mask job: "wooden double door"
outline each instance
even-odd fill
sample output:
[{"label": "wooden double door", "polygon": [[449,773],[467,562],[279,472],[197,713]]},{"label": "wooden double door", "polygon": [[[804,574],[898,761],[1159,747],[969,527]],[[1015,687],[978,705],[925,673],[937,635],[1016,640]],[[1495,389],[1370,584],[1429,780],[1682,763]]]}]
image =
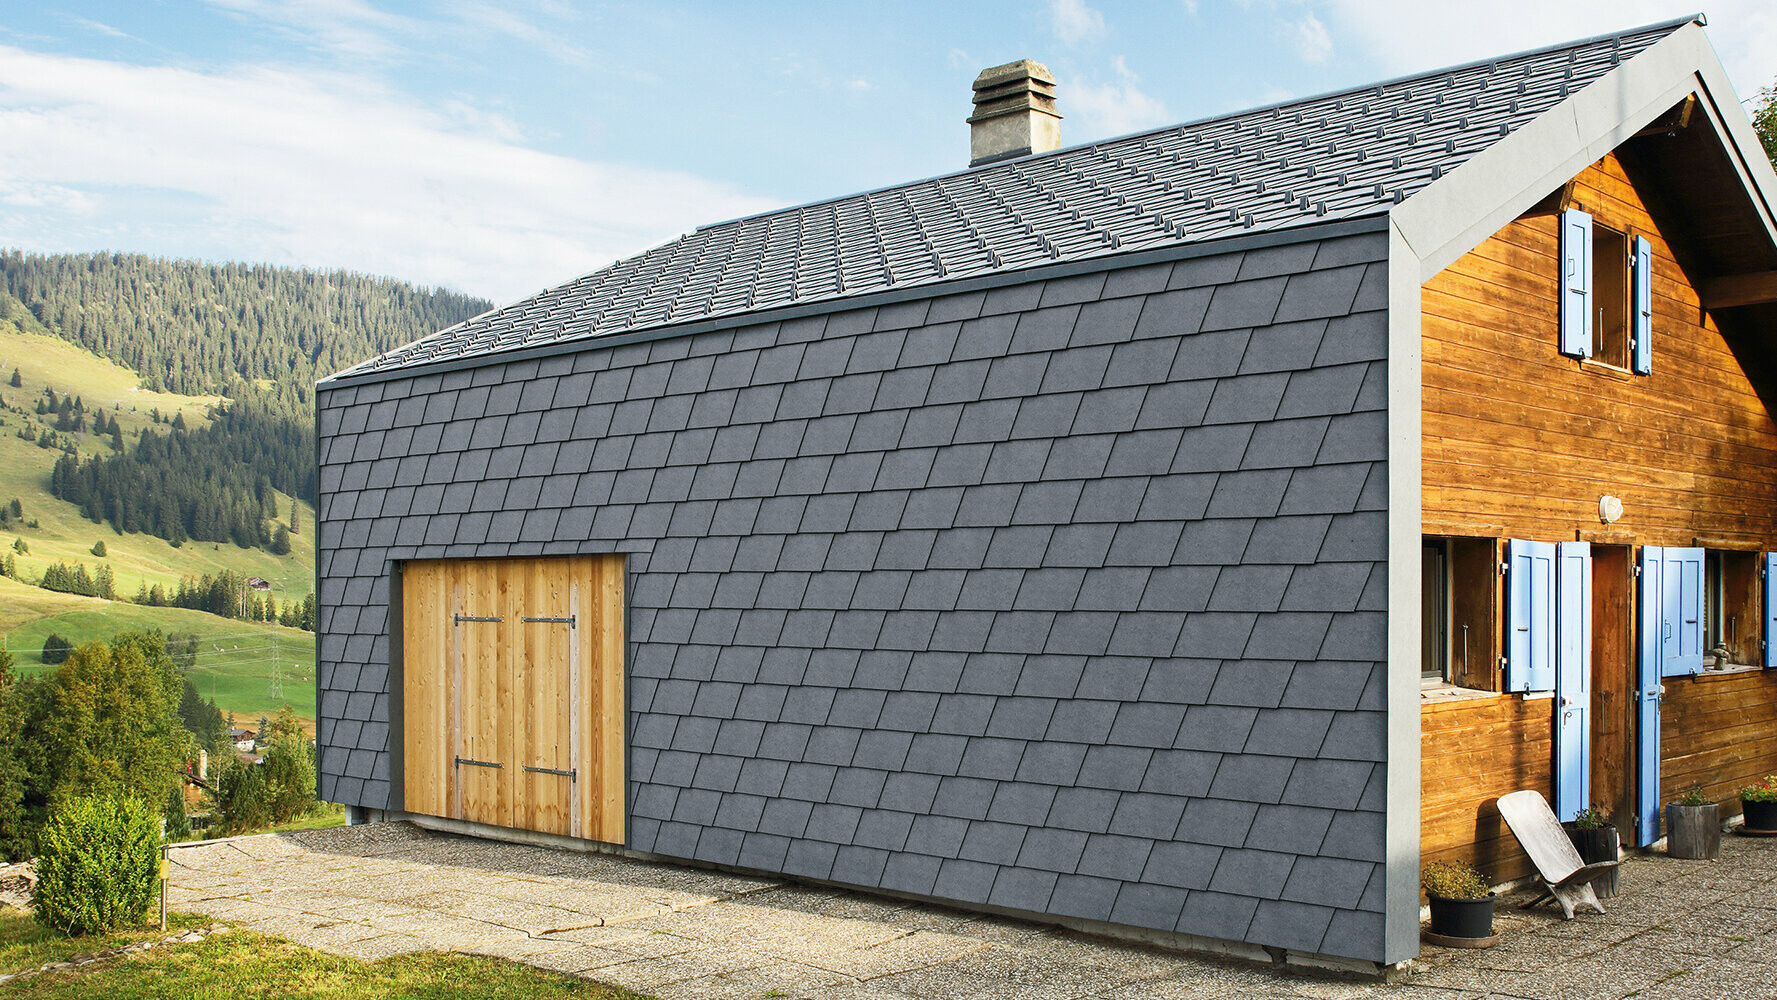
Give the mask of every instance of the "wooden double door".
[{"label": "wooden double door", "polygon": [[624,839],[623,556],[578,556],[541,558],[410,561],[402,575],[404,806],[410,812],[614,843]]}]

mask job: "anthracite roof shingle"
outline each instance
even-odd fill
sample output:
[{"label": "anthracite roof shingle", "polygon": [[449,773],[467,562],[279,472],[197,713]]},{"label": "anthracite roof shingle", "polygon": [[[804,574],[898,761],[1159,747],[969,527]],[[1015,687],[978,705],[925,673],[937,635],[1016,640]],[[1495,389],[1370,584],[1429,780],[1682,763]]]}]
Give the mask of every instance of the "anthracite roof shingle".
[{"label": "anthracite roof shingle", "polygon": [[457,359],[1024,269],[1381,214],[1677,29],[1688,19],[995,164],[922,181],[716,224],[527,299],[478,316],[341,372],[335,378],[368,375]]}]

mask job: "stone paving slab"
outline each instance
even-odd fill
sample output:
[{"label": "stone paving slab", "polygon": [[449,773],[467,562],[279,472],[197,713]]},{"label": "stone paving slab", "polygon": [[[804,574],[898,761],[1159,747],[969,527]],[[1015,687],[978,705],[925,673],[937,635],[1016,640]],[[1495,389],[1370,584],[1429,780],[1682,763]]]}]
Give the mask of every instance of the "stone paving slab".
[{"label": "stone paving slab", "polygon": [[428,949],[485,954],[611,983],[670,1000],[771,996],[820,1000],[1039,1000],[1191,1000],[1234,996],[1302,1000],[1464,1000],[1468,998],[1777,997],[1777,843],[1726,837],[1720,862],[1695,862],[1643,854],[1624,862],[1619,895],[1606,902],[1607,914],[1586,913],[1567,923],[1552,909],[1521,910],[1522,895],[1501,899],[1496,924],[1503,941],[1491,950],[1424,949],[1405,983],[1381,983],[1107,942],[1034,923],[790,882],[426,832],[403,822],[234,840],[173,851],[169,903],[335,953],[371,960]]}]

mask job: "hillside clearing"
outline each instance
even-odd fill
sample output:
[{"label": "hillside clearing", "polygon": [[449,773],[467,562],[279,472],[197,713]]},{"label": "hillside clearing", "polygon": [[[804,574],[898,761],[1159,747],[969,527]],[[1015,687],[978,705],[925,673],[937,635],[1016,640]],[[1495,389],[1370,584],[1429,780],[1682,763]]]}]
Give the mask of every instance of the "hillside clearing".
[{"label": "hillside clearing", "polygon": [[221,711],[234,713],[240,725],[256,726],[259,715],[272,715],[287,705],[295,715],[311,724],[315,717],[315,641],[312,633],[281,626],[232,620],[188,609],[146,607],[53,593],[0,578],[0,627],[5,627],[4,646],[15,654],[15,670],[22,675],[35,675],[44,669],[41,659],[42,642],[53,632],[77,645],[108,640],[119,632],[150,629],[194,633],[199,637],[197,664],[188,674],[202,697],[214,699]]}]

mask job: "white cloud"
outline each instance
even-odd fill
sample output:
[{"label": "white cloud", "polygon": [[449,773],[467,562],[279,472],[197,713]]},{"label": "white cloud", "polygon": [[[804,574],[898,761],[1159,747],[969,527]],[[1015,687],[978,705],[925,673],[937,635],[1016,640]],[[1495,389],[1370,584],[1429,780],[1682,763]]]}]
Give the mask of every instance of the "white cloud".
[{"label": "white cloud", "polygon": [[1117,78],[1115,82],[1101,84],[1083,80],[1067,83],[1060,90],[1060,110],[1073,122],[1073,128],[1064,122],[1064,142],[1073,143],[1123,134],[1170,123],[1176,120],[1162,101],[1139,90],[1137,76],[1128,68],[1122,56],[1113,59],[1112,68]]},{"label": "white cloud", "polygon": [[48,250],[104,247],[353,269],[452,287],[505,301],[654,245],[699,223],[772,207],[724,185],[683,173],[584,161],[539,152],[477,128],[488,120],[458,106],[432,111],[356,76],[252,67],[212,73],[41,54],[0,46],[0,218],[0,244]]},{"label": "white cloud", "polygon": [[1064,43],[1071,46],[1103,36],[1106,29],[1102,14],[1088,5],[1082,0],[1051,0],[1051,28],[1056,37]]},{"label": "white cloud", "polygon": [[1311,11],[1305,13],[1301,18],[1290,22],[1287,27],[1293,45],[1299,58],[1305,62],[1314,63],[1324,62],[1332,55],[1333,43],[1325,25]]},{"label": "white cloud", "polygon": [[[473,0],[458,0],[448,8],[465,27],[473,32],[493,31],[545,52],[560,62],[583,67],[592,61],[587,51],[566,41],[563,33],[539,25],[513,12],[504,5]],[[572,15],[568,13],[554,15],[559,18]]]},{"label": "white cloud", "polygon": [[70,22],[99,34],[118,39],[136,40],[133,36],[105,23],[81,17],[73,17]]},{"label": "white cloud", "polygon": [[401,46],[389,36],[394,34],[412,32],[414,25],[409,19],[381,11],[360,0],[206,0],[210,5],[243,18],[264,22],[284,37],[333,56],[358,60],[389,60],[402,54]]},{"label": "white cloud", "polygon": [[[1393,72],[1414,72],[1592,36],[1693,14],[1700,4],[1667,0],[1565,0],[1559,4],[1541,0],[1492,0],[1485,4],[1447,4],[1410,0],[1327,0],[1321,11],[1346,37],[1361,41],[1370,57],[1378,60]],[[1750,97],[1777,77],[1777,5],[1767,0],[1717,0],[1709,4],[1709,37],[1742,98]]]}]

